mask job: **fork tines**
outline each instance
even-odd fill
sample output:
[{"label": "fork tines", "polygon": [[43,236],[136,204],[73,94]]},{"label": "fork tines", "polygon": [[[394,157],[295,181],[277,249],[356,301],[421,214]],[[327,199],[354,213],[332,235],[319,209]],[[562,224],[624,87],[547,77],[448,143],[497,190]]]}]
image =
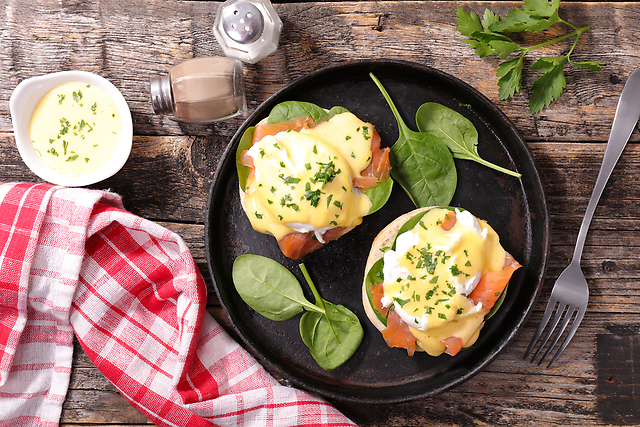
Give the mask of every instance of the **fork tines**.
[{"label": "fork tines", "polygon": [[555,309],[555,314],[540,344],[531,359],[532,364],[542,350],[560,321],[562,319],[561,325],[556,332],[555,336],[538,362],[539,366],[556,345],[570,321],[574,318],[572,325],[559,348],[547,366],[548,368],[560,356],[572,338],[581,322],[585,312],[585,309],[578,306],[574,306],[555,300],[550,300],[543,315],[543,317],[523,357],[525,359],[533,348],[538,339],[544,330],[552,314]]}]

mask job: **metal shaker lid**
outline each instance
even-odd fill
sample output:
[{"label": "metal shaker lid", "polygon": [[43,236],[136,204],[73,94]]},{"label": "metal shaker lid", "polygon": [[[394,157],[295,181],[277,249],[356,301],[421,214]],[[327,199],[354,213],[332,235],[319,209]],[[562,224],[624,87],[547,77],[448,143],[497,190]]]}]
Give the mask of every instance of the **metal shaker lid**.
[{"label": "metal shaker lid", "polygon": [[263,33],[264,20],[262,14],[258,8],[250,2],[244,1],[238,1],[231,6],[221,10],[222,16],[222,25],[225,32],[232,40],[241,43],[250,43],[256,40]]},{"label": "metal shaker lid", "polygon": [[150,82],[150,91],[152,106],[155,114],[165,114],[174,112],[173,97],[169,75],[163,76],[152,76]]},{"label": "metal shaker lid", "polygon": [[228,0],[219,5],[213,28],[214,34],[226,56],[250,63],[255,63],[277,50],[282,28],[282,23],[273,6],[269,0]]}]

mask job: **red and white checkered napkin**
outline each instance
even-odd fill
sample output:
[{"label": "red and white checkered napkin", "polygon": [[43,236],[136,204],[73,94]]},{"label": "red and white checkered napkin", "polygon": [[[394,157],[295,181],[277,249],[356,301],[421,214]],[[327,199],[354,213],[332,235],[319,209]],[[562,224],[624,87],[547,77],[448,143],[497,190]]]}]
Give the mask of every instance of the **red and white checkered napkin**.
[{"label": "red and white checkered napkin", "polygon": [[327,402],[309,393],[280,385],[205,312],[206,288],[189,251],[180,237],[156,224],[124,211],[119,196],[108,192],[57,187],[43,184],[0,184],[0,426],[58,425],[71,371],[74,332],[90,359],[136,409],[160,426],[240,425],[251,426],[355,425]]}]

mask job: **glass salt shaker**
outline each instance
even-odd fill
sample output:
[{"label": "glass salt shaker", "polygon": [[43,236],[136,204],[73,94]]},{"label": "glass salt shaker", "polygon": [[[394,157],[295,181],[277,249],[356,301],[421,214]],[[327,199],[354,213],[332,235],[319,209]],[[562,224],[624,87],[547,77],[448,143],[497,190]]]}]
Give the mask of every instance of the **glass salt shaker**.
[{"label": "glass salt shaker", "polygon": [[269,0],[228,0],[220,5],[214,22],[213,31],[226,56],[238,59],[251,64],[255,63],[277,50],[283,24]]},{"label": "glass salt shaker", "polygon": [[218,57],[205,57],[188,60],[172,68],[167,75],[151,77],[150,88],[153,109],[155,114],[171,114],[180,121],[202,123],[224,120],[245,113],[247,109],[243,79],[243,67],[240,61],[228,58]]}]

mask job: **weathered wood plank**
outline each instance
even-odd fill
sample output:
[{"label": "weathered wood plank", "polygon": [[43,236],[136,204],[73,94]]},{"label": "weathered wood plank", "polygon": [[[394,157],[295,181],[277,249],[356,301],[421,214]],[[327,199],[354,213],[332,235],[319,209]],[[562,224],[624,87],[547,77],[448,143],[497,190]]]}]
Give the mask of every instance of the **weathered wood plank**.
[{"label": "weathered wood plank", "polygon": [[[206,138],[185,136],[161,137],[136,137],[130,158],[121,171],[111,178],[92,186],[94,188],[109,188],[122,195],[125,207],[134,213],[156,221],[177,221],[203,224],[208,195],[213,173],[226,146],[209,142]],[[564,215],[568,222],[583,215],[602,160],[605,143],[587,143],[529,142],[530,146],[545,186],[552,215]],[[597,211],[597,218],[617,218],[628,220],[636,218],[635,214],[640,206],[640,183],[633,175],[640,165],[640,144],[630,143],[623,154],[606,187]],[[7,181],[40,181],[37,177],[27,169],[17,153],[12,134],[0,132],[0,148],[3,153],[2,180]]]},{"label": "weathered wood plank", "polygon": [[[502,108],[529,139],[576,141],[605,140],[623,83],[637,64],[638,54],[635,41],[640,11],[639,3],[571,2],[562,5],[561,14],[567,21],[593,26],[577,46],[576,60],[597,60],[610,64],[601,72],[595,73],[584,69],[567,68],[567,93],[542,113],[531,117],[527,107],[527,90],[510,101],[499,101],[495,73],[499,61],[492,57],[480,59],[463,43],[456,29],[456,6],[482,13],[486,7],[502,14],[521,3],[515,2],[399,2],[286,3],[275,6],[285,25],[279,50],[260,63],[246,66],[246,82],[250,110],[292,80],[324,66],[355,59],[380,58],[401,59],[435,67],[456,76],[475,87]],[[24,0],[4,0],[4,30],[0,35],[0,59],[5,77],[0,84],[0,89],[5,96],[0,101],[0,131],[11,131],[8,96],[20,80],[49,72],[76,69],[98,72],[111,80],[124,94],[132,109],[135,133],[141,135],[198,135],[218,141],[229,139],[241,123],[242,117],[211,125],[184,125],[165,117],[154,117],[151,111],[148,92],[149,77],[165,73],[172,66],[194,56],[219,55],[221,51],[211,31],[218,2],[133,1],[125,0],[85,2],[79,4],[42,1],[35,10]],[[541,55],[558,55],[570,47],[569,41],[544,49]],[[525,87],[529,87],[536,74],[526,72]],[[542,36],[535,36],[524,43],[539,41]],[[62,21],[67,31],[58,31]],[[535,56],[525,64],[532,65]]]}]

